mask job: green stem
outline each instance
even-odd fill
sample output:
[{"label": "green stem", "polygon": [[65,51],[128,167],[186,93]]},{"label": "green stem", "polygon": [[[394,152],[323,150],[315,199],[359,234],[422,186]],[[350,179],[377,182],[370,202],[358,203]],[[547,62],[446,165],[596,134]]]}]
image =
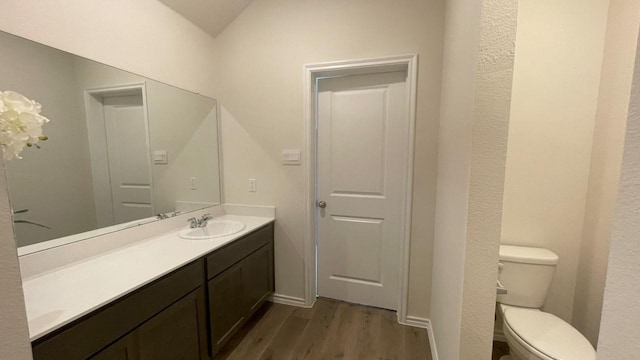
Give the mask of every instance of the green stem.
[{"label": "green stem", "polygon": [[51,229],[51,227],[33,222],[25,220],[14,220],[14,223],[21,223],[33,225],[48,229]]}]

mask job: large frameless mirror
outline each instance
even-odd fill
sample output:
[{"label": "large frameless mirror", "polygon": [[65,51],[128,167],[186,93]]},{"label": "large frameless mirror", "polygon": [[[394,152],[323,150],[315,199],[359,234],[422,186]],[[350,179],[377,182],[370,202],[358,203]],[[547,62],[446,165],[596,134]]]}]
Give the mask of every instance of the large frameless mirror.
[{"label": "large frameless mirror", "polygon": [[[10,199],[14,215],[14,225],[19,252],[23,254],[157,220],[177,214],[213,206],[221,202],[219,161],[217,107],[216,100],[80,57],[0,31],[0,89],[3,101],[0,105],[1,144],[3,148]],[[51,120],[42,124],[40,133],[38,121],[31,121],[36,114]],[[32,138],[20,138],[21,131]]]}]

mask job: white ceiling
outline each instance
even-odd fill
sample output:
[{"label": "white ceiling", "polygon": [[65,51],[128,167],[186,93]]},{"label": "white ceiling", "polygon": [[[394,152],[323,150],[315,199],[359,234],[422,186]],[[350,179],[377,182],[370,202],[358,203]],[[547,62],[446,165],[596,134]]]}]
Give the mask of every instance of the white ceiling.
[{"label": "white ceiling", "polygon": [[159,0],[190,21],[201,28],[214,37],[221,33],[253,0]]}]

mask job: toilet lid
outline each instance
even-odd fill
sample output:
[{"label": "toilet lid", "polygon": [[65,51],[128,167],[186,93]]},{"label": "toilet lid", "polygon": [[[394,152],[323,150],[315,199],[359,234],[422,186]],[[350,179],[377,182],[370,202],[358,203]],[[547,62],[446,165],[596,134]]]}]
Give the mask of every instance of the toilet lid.
[{"label": "toilet lid", "polygon": [[554,359],[569,360],[595,360],[596,356],[595,350],[585,337],[574,328],[563,320],[552,314],[543,312],[535,309],[512,307],[507,307],[504,313],[504,321],[513,331],[517,335],[530,346],[542,353]]}]

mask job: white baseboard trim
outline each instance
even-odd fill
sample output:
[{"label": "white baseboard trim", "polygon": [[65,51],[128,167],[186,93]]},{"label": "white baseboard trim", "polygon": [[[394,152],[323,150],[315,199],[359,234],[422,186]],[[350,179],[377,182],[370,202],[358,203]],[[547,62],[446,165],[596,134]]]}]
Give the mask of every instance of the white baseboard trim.
[{"label": "white baseboard trim", "polygon": [[427,327],[432,358],[432,360],[439,360],[438,355],[435,339],[431,322],[432,321],[428,320],[428,329]]},{"label": "white baseboard trim", "polygon": [[286,295],[278,294],[272,294],[267,300],[274,303],[306,308],[311,308],[313,305],[310,306],[306,305],[306,302],[304,298],[300,298]]},{"label": "white baseboard trim", "polygon": [[406,316],[406,317],[405,321],[400,321],[399,319],[399,323],[410,326],[428,329],[430,321],[429,319],[413,316]]},{"label": "white baseboard trim", "polygon": [[407,316],[403,322],[401,319],[398,319],[398,322],[404,325],[428,329],[427,330],[431,352],[431,356],[432,360],[438,360],[438,357],[436,345],[432,327],[431,322],[429,319],[413,316]]}]

